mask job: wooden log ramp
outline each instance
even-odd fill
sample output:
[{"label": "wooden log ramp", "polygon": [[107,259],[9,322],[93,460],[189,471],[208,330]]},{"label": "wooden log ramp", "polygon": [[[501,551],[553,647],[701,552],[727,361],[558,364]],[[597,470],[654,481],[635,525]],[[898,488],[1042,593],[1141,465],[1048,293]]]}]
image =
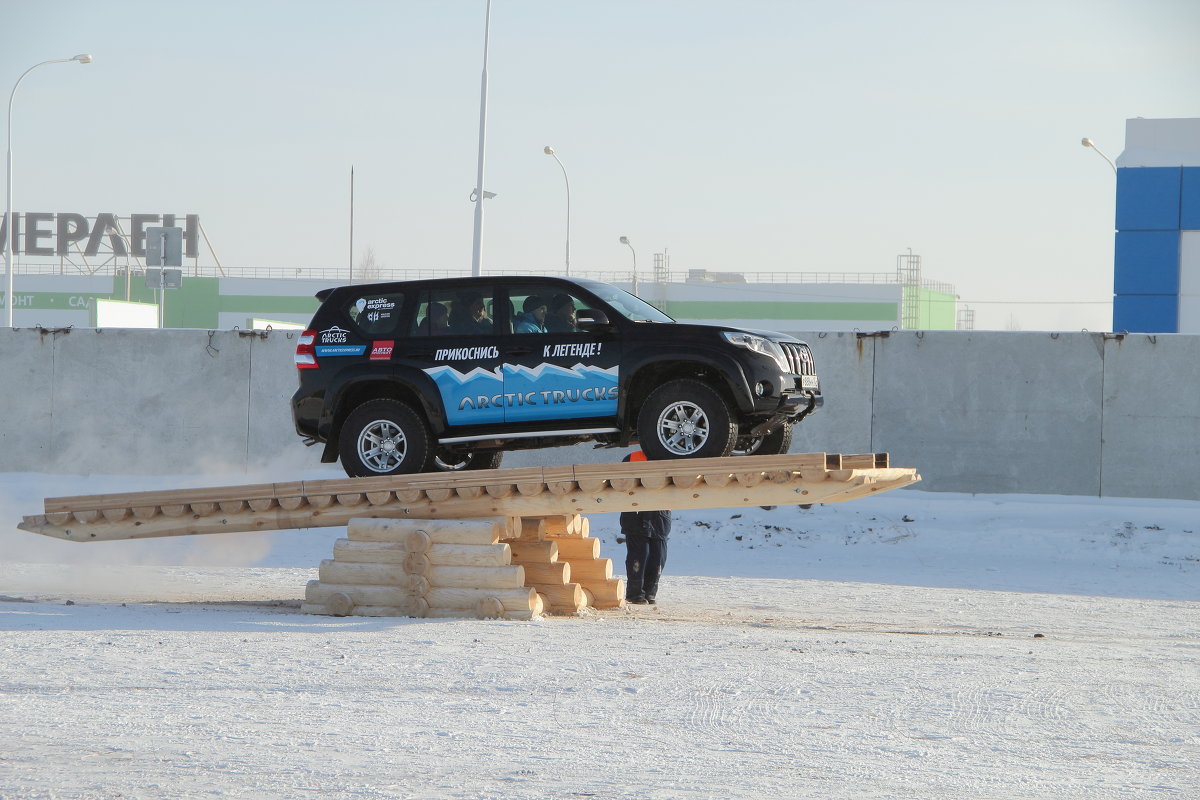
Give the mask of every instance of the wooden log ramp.
[{"label": "wooden log ramp", "polygon": [[[263,530],[283,530],[346,525],[354,518],[442,519],[503,518],[574,518],[581,515],[635,510],[719,508],[760,505],[787,505],[839,502],[907,486],[921,479],[914,468],[891,468],[887,454],[850,455],[813,453],[801,454],[598,464],[341,479],[45,499],[43,513],[24,517],[18,528],[44,535],[81,542]],[[516,532],[512,538],[526,541],[539,533]],[[543,539],[560,537],[548,528],[541,533]]]},{"label": "wooden log ramp", "polygon": [[587,607],[618,608],[624,604],[624,581],[613,577],[611,559],[600,559],[600,540],[590,537],[588,519],[575,515],[546,517],[457,520],[430,520],[355,518],[347,524],[347,537],[334,543],[334,558],[321,562],[317,579],[307,584],[302,612],[338,616],[472,617],[528,620],[544,613],[574,614]]}]

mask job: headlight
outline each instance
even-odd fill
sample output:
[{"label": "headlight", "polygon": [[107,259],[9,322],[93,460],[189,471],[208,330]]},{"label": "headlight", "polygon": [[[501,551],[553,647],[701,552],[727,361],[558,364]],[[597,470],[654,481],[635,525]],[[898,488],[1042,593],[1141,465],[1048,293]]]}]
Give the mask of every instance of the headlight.
[{"label": "headlight", "polygon": [[791,371],[786,356],[781,347],[768,339],[744,332],[722,332],[722,336],[731,344],[765,355],[774,359],[781,370],[786,373]]}]

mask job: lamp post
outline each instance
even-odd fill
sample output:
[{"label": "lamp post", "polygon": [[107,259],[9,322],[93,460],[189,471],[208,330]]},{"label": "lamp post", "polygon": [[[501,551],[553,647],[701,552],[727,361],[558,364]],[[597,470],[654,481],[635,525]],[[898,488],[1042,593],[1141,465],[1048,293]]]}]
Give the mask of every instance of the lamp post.
[{"label": "lamp post", "polygon": [[475,205],[475,228],[470,257],[470,276],[478,278],[484,268],[484,200],[495,196],[490,192],[484,192],[484,153],[487,140],[487,45],[492,36],[492,0],[487,0],[487,10],[484,17],[484,73],[479,80],[479,169],[475,176],[475,190],[470,198]]},{"label": "lamp post", "polygon": [[566,275],[570,276],[570,195],[569,182],[565,168],[557,156],[553,147],[547,145],[544,149],[544,153],[554,158],[562,170],[566,187],[566,238],[565,267]]},{"label": "lamp post", "polygon": [[5,233],[3,246],[5,257],[6,285],[5,302],[7,327],[13,327],[13,308],[14,304],[13,285],[12,248],[16,238],[12,209],[12,116],[13,102],[17,89],[25,77],[36,68],[48,64],[57,63],[78,62],[82,64],[92,63],[94,57],[90,54],[80,54],[68,59],[55,59],[38,63],[26,70],[17,80],[10,95],[7,118],[7,152]]},{"label": "lamp post", "polygon": [[1096,146],[1092,139],[1084,137],[1081,141],[1082,146],[1091,148],[1107,162],[1113,170],[1115,175],[1117,172],[1117,168],[1114,162]]},{"label": "lamp post", "polygon": [[623,236],[620,237],[619,241],[630,248],[633,259],[632,286],[632,294],[637,295],[638,287],[636,252],[629,240],[628,236]]}]

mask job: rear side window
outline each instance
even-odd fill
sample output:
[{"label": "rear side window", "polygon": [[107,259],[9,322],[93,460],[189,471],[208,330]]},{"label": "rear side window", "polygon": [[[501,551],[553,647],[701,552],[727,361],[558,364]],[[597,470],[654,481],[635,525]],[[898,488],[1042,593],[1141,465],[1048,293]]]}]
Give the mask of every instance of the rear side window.
[{"label": "rear side window", "polygon": [[411,333],[416,336],[474,335],[486,335],[495,332],[495,321],[497,310],[493,302],[494,289],[490,286],[473,283],[469,289],[455,288],[443,288],[422,292],[417,299],[417,310]]},{"label": "rear side window", "polygon": [[376,338],[391,334],[396,330],[403,304],[404,297],[403,293],[388,293],[384,294],[368,294],[352,295],[344,310],[351,323],[365,336]]}]

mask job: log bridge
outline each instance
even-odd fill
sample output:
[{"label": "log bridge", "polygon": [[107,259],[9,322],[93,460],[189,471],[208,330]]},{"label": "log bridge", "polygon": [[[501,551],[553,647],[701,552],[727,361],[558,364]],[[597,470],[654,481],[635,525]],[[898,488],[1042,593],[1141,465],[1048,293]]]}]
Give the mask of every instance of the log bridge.
[{"label": "log bridge", "polygon": [[347,526],[347,538],[336,541],[333,558],[320,564],[319,579],[308,584],[303,611],[333,615],[498,617],[526,620],[544,613],[575,613],[586,607],[615,608],[624,604],[624,582],[613,577],[611,559],[600,558],[598,539],[590,537],[586,514],[661,509],[677,510],[839,502],[907,486],[921,480],[915,469],[890,467],[887,453],[852,455],[813,453],[525,468],[311,481],[44,499],[44,514],[23,517],[19,529],[72,541],[89,542],[214,533]]}]

